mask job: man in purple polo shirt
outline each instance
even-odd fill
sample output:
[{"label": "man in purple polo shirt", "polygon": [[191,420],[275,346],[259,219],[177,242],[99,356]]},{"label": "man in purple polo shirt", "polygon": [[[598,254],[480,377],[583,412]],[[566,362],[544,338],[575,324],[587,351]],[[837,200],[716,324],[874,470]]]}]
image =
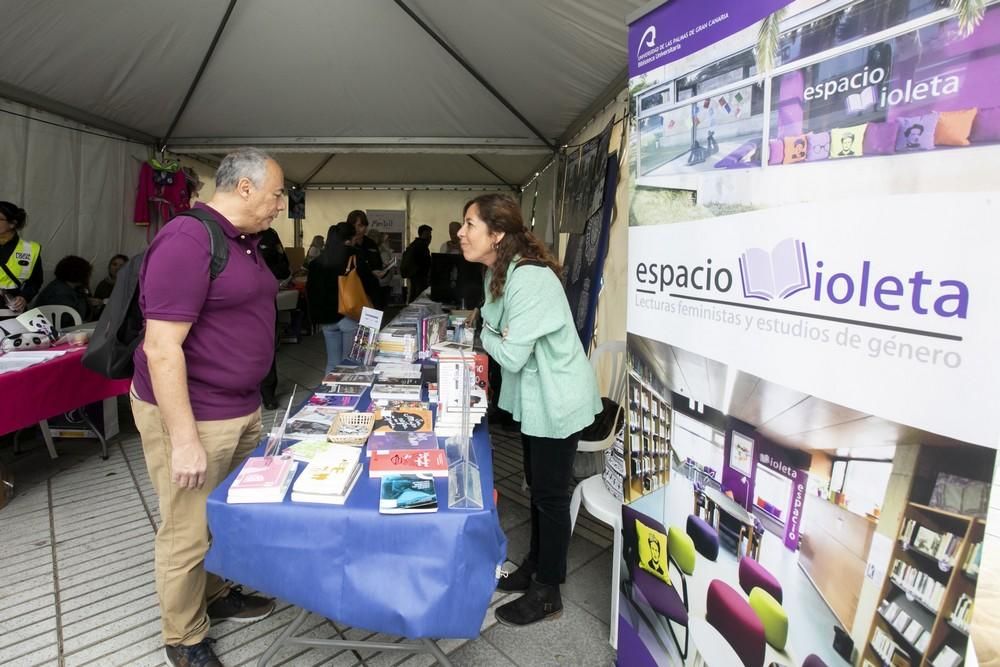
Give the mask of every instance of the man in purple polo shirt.
[{"label": "man in purple polo shirt", "polygon": [[140,275],[140,303],[146,323],[143,343],[136,349],[131,401],[149,473],[159,499],[161,523],[156,535],[155,568],[167,663],[176,666],[221,667],[206,637],[210,622],[229,620],[248,622],[263,618],[273,611],[273,601],[228,587],[222,579],[203,570],[209,540],[206,513],[206,496],[257,446],[262,432],[259,387],[273,360],[276,280],[258,251],[258,237],[285,207],[282,170],[275,161],[255,149],[242,149],[224,157],[216,174],[216,191],[210,203],[196,205],[213,214],[228,243],[228,263],[215,280],[210,279],[211,246],[208,232],[199,220],[181,214],[162,229],[149,246]]}]

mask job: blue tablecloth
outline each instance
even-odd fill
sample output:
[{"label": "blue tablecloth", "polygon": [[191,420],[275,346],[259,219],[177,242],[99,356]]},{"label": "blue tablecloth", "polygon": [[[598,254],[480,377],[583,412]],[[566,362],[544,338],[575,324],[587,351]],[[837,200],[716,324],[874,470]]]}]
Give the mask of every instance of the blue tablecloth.
[{"label": "blue tablecloth", "polygon": [[346,625],[412,638],[477,638],[496,583],[496,568],[506,557],[506,542],[492,497],[493,481],[491,451],[486,423],[476,426],[473,444],[481,475],[484,500],[484,510],[448,510],[448,478],[437,478],[438,512],[400,516],[378,513],[379,480],[368,478],[367,457],[362,453],[365,469],[344,506],[290,502],[290,493],[282,504],[226,504],[226,495],[236,473],[232,474],[208,497],[208,519],[213,541],[204,565],[210,571]]}]

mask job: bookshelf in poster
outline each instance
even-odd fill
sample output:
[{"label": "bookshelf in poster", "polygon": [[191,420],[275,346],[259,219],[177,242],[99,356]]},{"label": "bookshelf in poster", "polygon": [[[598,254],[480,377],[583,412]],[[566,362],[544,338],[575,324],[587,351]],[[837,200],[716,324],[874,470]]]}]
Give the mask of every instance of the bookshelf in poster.
[{"label": "bookshelf in poster", "polygon": [[428,409],[420,408],[407,408],[396,410],[390,410],[379,408],[376,412],[373,433],[378,433],[391,431],[404,432],[431,432],[433,421],[432,413]]},{"label": "bookshelf in poster", "polygon": [[445,451],[441,449],[419,451],[395,450],[384,452],[376,452],[371,455],[371,462],[369,468],[369,477],[382,477],[392,474],[429,474],[435,477],[445,477],[448,473],[448,464]]},{"label": "bookshelf in poster", "polygon": [[387,432],[373,433],[369,438],[367,444],[367,452],[369,457],[375,452],[400,451],[419,451],[440,449],[436,435],[432,432],[399,432],[391,431]]},{"label": "bookshelf in poster", "polygon": [[227,492],[227,503],[256,503],[279,502],[283,500],[297,469],[297,464],[291,457],[279,456],[259,456],[247,458]]},{"label": "bookshelf in poster", "polygon": [[953,566],[957,557],[958,551],[963,538],[949,532],[937,532],[925,526],[920,525],[915,519],[908,519],[904,526],[901,536],[903,543],[928,556],[948,565]]},{"label": "bookshelf in poster", "polygon": [[380,491],[379,512],[386,514],[402,514],[436,512],[438,508],[437,496],[433,477],[428,475],[417,475],[411,474],[399,475],[393,474],[382,477]]},{"label": "bookshelf in poster", "polygon": [[331,448],[320,454],[309,463],[295,482],[292,489],[292,500],[298,502],[318,502],[330,504],[344,504],[361,472],[360,452],[358,448],[335,444]]}]

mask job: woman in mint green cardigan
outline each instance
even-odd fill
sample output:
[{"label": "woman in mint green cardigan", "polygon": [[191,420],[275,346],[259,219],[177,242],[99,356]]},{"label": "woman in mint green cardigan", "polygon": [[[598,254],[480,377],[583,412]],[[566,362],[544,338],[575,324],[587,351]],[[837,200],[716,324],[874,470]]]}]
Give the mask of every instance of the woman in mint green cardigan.
[{"label": "woman in mint green cardigan", "polygon": [[578,335],[558,273],[560,267],[541,242],[525,228],[518,204],[507,195],[487,194],[467,202],[459,238],[465,260],[485,264],[485,302],[481,309],[483,347],[501,368],[502,381],[498,407],[510,412],[521,427],[525,472],[531,495],[531,541],[529,554],[520,567],[498,583],[498,590],[525,592],[523,596],[496,609],[497,620],[509,625],[524,625],[560,615],[562,608],[559,585],[565,582],[567,554],[571,528],[569,508],[571,496],[569,488],[580,430],[590,425],[602,408],[597,382]]}]

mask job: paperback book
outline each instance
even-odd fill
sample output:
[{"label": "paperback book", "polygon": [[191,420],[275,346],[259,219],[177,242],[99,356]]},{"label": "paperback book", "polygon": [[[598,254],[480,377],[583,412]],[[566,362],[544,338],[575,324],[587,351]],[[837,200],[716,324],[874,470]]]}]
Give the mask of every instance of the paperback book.
[{"label": "paperback book", "polygon": [[360,395],[355,395],[314,394],[308,401],[308,405],[327,407],[333,408],[344,411],[351,411],[355,409],[360,400]]},{"label": "paperback book", "polygon": [[411,451],[399,450],[384,452],[375,452],[371,457],[369,472],[370,477],[382,477],[392,474],[429,474],[435,477],[446,477],[448,473],[447,457],[445,451],[441,449],[420,451]]},{"label": "paperback book", "polygon": [[419,408],[410,408],[395,410],[391,410],[379,408],[376,412],[373,433],[393,431],[402,432],[432,432],[433,416],[429,409]]},{"label": "paperback book", "polygon": [[380,493],[379,512],[386,514],[402,514],[436,512],[438,508],[437,496],[433,477],[429,475],[403,474],[391,474],[382,477]]},{"label": "paperback book", "polygon": [[367,385],[340,383],[329,383],[323,382],[315,390],[315,394],[329,394],[355,396],[359,396],[365,392]]},{"label": "paperback book", "polygon": [[375,380],[375,376],[374,372],[335,372],[326,375],[323,380],[323,384],[345,384],[368,385],[372,384]]},{"label": "paperback book", "polygon": [[329,450],[336,445],[324,439],[309,439],[297,442],[287,447],[283,452],[290,455],[297,461],[310,462],[318,455]]},{"label": "paperback book", "polygon": [[315,502],[331,504],[344,504],[361,472],[361,467],[359,460],[360,450],[351,446],[332,445],[331,448],[320,454],[309,463],[295,482],[292,489],[292,500],[298,502]]},{"label": "paperback book", "polygon": [[395,400],[420,401],[422,394],[422,389],[418,379],[416,384],[375,384],[372,388],[370,396],[374,400]]},{"label": "paperback book", "polygon": [[227,503],[259,503],[282,502],[297,470],[297,463],[289,456],[259,456],[248,458],[230,487],[227,496]]},{"label": "paperback book", "polygon": [[400,432],[391,431],[374,433],[369,437],[367,444],[367,452],[369,457],[376,452],[399,451],[412,451],[435,450],[439,448],[437,437],[433,432]]}]

